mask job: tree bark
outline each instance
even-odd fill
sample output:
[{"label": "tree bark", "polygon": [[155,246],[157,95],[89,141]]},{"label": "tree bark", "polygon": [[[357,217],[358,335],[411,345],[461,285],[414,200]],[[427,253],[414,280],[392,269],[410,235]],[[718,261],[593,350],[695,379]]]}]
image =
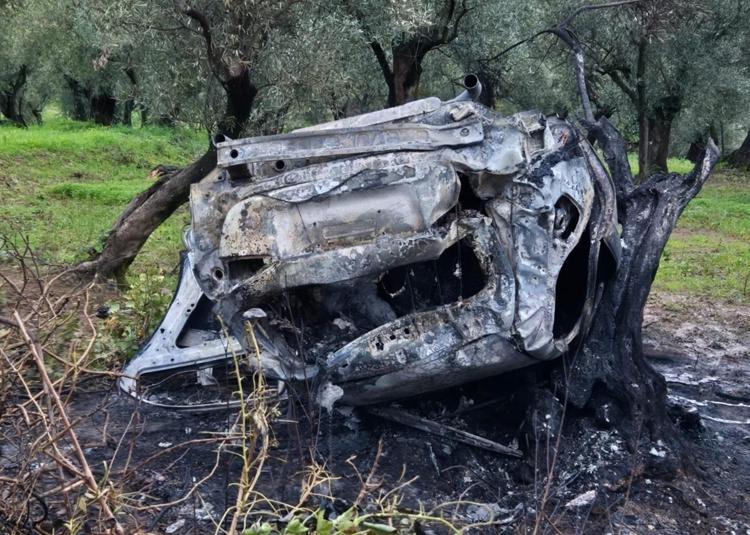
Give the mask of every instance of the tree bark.
[{"label": "tree bark", "polygon": [[422,48],[418,40],[398,45],[392,48],[393,58],[392,81],[389,85],[388,103],[389,107],[400,105],[415,99],[416,97],[422,72],[421,64],[427,51]]},{"label": "tree bark", "polygon": [[9,87],[0,92],[0,113],[9,120],[21,126],[27,126],[27,122],[23,110],[23,96],[28,78],[29,69],[27,65],[21,65]]},{"label": "tree bark", "polygon": [[359,22],[365,34],[370,39],[369,44],[375,55],[388,88],[387,106],[391,107],[403,104],[415,99],[422,71],[422,63],[426,54],[432,50],[456,40],[459,24],[468,11],[465,0],[460,2],[456,0],[444,0],[439,6],[436,20],[430,24],[417,28],[409,35],[391,42],[392,62],[389,61],[381,44],[375,39],[364,14],[357,6],[347,0],[343,2],[349,11]]},{"label": "tree bark", "polygon": [[750,170],[750,129],[748,132],[743,142],[740,147],[729,155],[726,162],[731,166],[743,170]]},{"label": "tree bark", "polygon": [[667,162],[668,158],[672,124],[671,120],[663,121],[661,120],[649,119],[648,124],[648,164],[647,168],[650,173],[664,173],[668,172],[668,166]]},{"label": "tree bark", "polygon": [[649,106],[648,97],[648,88],[646,84],[646,76],[649,48],[649,42],[647,36],[642,36],[639,41],[636,65],[635,84],[629,83],[622,75],[625,71],[622,67],[612,66],[605,68],[600,68],[600,72],[609,76],[630,100],[636,109],[639,132],[638,153],[639,172],[638,177],[641,182],[645,180],[653,173],[664,173],[668,172],[667,162],[668,158],[672,124],[682,105],[682,97],[680,93],[675,91],[658,100],[655,105]]},{"label": "tree bark", "polygon": [[138,94],[138,81],[135,70],[132,66],[129,66],[124,69],[124,72],[131,84],[131,88],[129,97],[125,101],[123,105],[122,116],[122,123],[127,126],[132,126],[132,115],[135,109],[136,97]]},{"label": "tree bark", "polygon": [[100,93],[92,96],[90,102],[91,116],[96,124],[107,126],[114,124],[116,118],[115,111],[116,113],[117,99],[108,93]]},{"label": "tree bark", "polygon": [[227,96],[225,111],[223,117],[218,126],[219,132],[226,134],[231,138],[239,138],[249,118],[255,98],[258,90],[252,82],[250,70],[245,64],[237,64],[229,68],[230,77],[222,84]]},{"label": "tree bark", "polygon": [[489,73],[479,69],[475,74],[479,80],[482,86],[482,90],[479,96],[479,102],[484,105],[492,109],[495,107],[498,90],[496,78]]},{"label": "tree bark", "polygon": [[668,173],[668,160],[672,126],[674,119],[681,109],[682,100],[679,94],[673,94],[663,97],[653,109],[648,119],[648,143],[647,168],[650,173]]},{"label": "tree bark", "polygon": [[660,441],[671,455],[664,458],[668,462],[681,459],[683,452],[680,436],[667,414],[666,385],[664,379],[644,360],[642,344],[642,325],[644,308],[663,250],[679,216],[692,198],[699,192],[719,157],[719,151],[712,140],[708,141],[701,160],[688,175],[656,173],[636,187],[627,164],[626,145],[619,133],[606,119],[601,119],[590,128],[602,148],[615,186],[619,220],[622,226],[622,255],[612,282],[598,284],[598,302],[589,327],[584,333],[578,349],[567,358],[567,372],[564,383],[568,401],[578,408],[585,407],[595,392],[600,405],[602,395],[611,400],[624,415],[619,426],[632,448],[636,448],[641,440]]},{"label": "tree bark", "polygon": [[638,158],[640,180],[644,180],[650,173],[649,164],[650,162],[648,154],[650,141],[649,136],[649,130],[647,110],[647,101],[645,79],[645,75],[648,46],[648,42],[645,36],[642,36],[639,42],[636,72],[636,81],[635,102],[638,117],[639,133]]},{"label": "tree bark", "polygon": [[89,111],[89,107],[91,95],[90,91],[74,78],[65,74],[64,76],[65,81],[71,93],[72,103],[71,118],[80,121],[85,121],[90,118]]},{"label": "tree bark", "polygon": [[132,115],[134,111],[135,107],[135,102],[133,98],[129,98],[123,103],[122,117],[121,121],[123,125],[128,126],[132,126]]}]

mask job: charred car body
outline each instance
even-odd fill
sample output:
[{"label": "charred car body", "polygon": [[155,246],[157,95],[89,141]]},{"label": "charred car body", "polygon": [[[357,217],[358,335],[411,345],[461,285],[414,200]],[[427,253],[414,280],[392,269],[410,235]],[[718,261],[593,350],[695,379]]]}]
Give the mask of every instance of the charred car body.
[{"label": "charred car body", "polygon": [[[286,134],[237,140],[217,139],[218,168],[192,187],[190,202],[192,225],[185,238],[187,247],[179,290],[160,328],[126,368],[120,385],[133,395],[143,374],[188,366],[207,366],[233,351],[256,352],[246,346],[244,324],[251,320],[260,348],[259,363],[267,375],[286,382],[314,379],[345,404],[370,404],[451,386],[554,358],[565,353],[587,324],[598,280],[612,272],[620,252],[612,183],[589,145],[567,121],[530,112],[505,117],[473,101],[480,88],[474,77],[468,76],[466,92],[449,102],[430,97],[393,108],[306,128]],[[234,337],[224,338],[213,315],[219,316]]]}]

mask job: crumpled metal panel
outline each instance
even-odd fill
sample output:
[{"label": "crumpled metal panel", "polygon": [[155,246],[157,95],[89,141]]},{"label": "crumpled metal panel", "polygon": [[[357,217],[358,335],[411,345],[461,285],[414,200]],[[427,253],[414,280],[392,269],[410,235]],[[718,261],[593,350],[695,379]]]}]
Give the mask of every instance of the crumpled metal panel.
[{"label": "crumpled metal panel", "polygon": [[239,140],[232,140],[217,144],[217,160],[219,166],[232,166],[256,162],[353,155],[366,153],[371,154],[402,150],[434,150],[440,147],[472,144],[482,140],[483,130],[479,121],[472,117],[458,123],[439,125],[404,123],[347,128],[338,130],[316,131],[309,131]]},{"label": "crumpled metal panel", "polygon": [[[396,162],[387,162],[387,158],[368,158],[329,165],[319,164],[304,170],[312,176],[326,176],[324,180],[312,181],[280,188],[263,196],[252,196],[234,205],[226,215],[223,226],[219,253],[222,258],[256,256],[266,256],[273,260],[294,257],[342,247],[385,234],[392,235],[425,231],[457,202],[460,186],[454,168],[444,162],[426,161],[416,156]],[[335,210],[330,209],[335,202]]]},{"label": "crumpled metal panel", "polygon": [[[563,354],[580,329],[584,317],[573,317],[558,325],[561,312],[558,293],[572,282],[559,280],[573,251],[600,250],[586,247],[584,240],[602,240],[617,259],[616,209],[610,181],[585,139],[568,122],[529,111],[506,118],[473,101],[461,99],[445,102],[430,98],[390,109],[301,129],[287,134],[218,143],[219,170],[191,188],[192,226],[188,242],[195,278],[227,325],[240,336],[246,310],[263,309],[267,318],[258,321],[264,369],[282,380],[316,377],[349,404],[365,404],[417,394],[498,373]],[[297,325],[288,303],[295,298],[318,316],[311,347],[295,347],[305,326]],[[567,314],[584,315],[593,292],[583,287]],[[451,300],[430,289],[447,283]],[[569,269],[566,275],[594,279],[579,269]],[[403,281],[393,292],[385,286],[390,279]]]},{"label": "crumpled metal panel", "polygon": [[442,101],[436,97],[430,97],[407,103],[403,105],[358,115],[351,117],[298,129],[293,132],[305,132],[348,128],[369,126],[402,120],[417,117],[435,111],[441,107]]}]

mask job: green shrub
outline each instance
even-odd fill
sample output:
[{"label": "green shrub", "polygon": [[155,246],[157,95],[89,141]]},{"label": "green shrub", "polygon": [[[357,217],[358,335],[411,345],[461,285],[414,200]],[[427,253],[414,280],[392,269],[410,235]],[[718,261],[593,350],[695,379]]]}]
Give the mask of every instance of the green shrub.
[{"label": "green shrub", "polygon": [[106,363],[118,363],[130,357],[156,328],[170,304],[174,289],[174,280],[158,268],[151,268],[134,276],[128,277],[130,286],[120,299],[108,305],[108,315],[97,342],[98,355]]}]

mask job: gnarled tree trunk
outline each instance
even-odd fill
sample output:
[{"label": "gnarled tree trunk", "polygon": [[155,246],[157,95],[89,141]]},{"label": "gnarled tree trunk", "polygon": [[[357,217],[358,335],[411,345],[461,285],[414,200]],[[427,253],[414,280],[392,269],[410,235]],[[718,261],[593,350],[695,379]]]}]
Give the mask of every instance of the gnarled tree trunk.
[{"label": "gnarled tree trunk", "polygon": [[383,47],[373,35],[363,12],[353,3],[345,0],[344,4],[349,11],[359,22],[365,34],[370,37],[369,44],[375,55],[388,88],[388,107],[398,106],[415,99],[422,71],[422,63],[427,53],[456,39],[460,22],[468,11],[466,1],[444,0],[436,4],[437,16],[434,22],[418,28],[408,35],[402,35],[400,39],[391,40],[391,51],[392,59],[390,63]]},{"label": "gnarled tree trunk", "polygon": [[602,403],[602,396],[609,398],[624,415],[619,427],[634,448],[639,439],[662,442],[672,455],[664,457],[665,461],[679,460],[683,452],[679,436],[667,414],[665,381],[644,359],[642,344],[642,325],[644,308],[663,250],[680,214],[704,184],[719,156],[719,151],[712,140],[708,141],[702,157],[692,172],[686,175],[656,173],[639,185],[635,185],[628,166],[625,142],[617,130],[603,117],[590,129],[603,149],[615,185],[619,220],[622,225],[622,255],[615,276],[610,283],[600,283],[598,301],[590,326],[576,352],[568,358],[567,397],[575,406],[584,407],[590,399],[592,392],[597,391],[596,403]]},{"label": "gnarled tree trunk", "polygon": [[0,113],[9,120],[21,126],[27,126],[27,122],[23,110],[23,95],[27,82],[29,70],[27,65],[21,65],[18,71],[9,86],[0,92]]},{"label": "gnarled tree trunk", "polygon": [[132,126],[132,115],[135,109],[136,96],[138,95],[138,81],[135,70],[132,66],[128,66],[123,70],[131,84],[130,94],[123,104],[122,117],[122,123],[127,126]]},{"label": "gnarled tree trunk", "polygon": [[740,147],[729,155],[727,162],[730,166],[744,170],[750,170],[750,129],[743,142]]},{"label": "gnarled tree trunk", "polygon": [[84,87],[79,81],[72,77],[64,74],[65,81],[71,94],[72,104],[71,117],[75,120],[84,121],[89,119],[89,103],[91,98],[91,94],[88,88]]},{"label": "gnarled tree trunk", "polygon": [[392,75],[388,85],[388,106],[391,107],[400,105],[415,99],[417,94],[422,68],[421,64],[427,51],[422,49],[419,45],[419,40],[415,40],[393,47],[393,60]]},{"label": "gnarled tree trunk", "polygon": [[115,114],[117,105],[117,101],[115,97],[105,92],[92,95],[90,102],[91,114],[93,119],[96,124],[107,126],[111,126],[115,122],[116,118]]},{"label": "gnarled tree trunk", "polygon": [[646,144],[648,148],[647,163],[648,174],[640,178],[644,179],[652,173],[668,173],[668,160],[672,126],[674,119],[681,109],[682,101],[680,95],[670,95],[663,98],[653,110],[647,121],[648,132]]},{"label": "gnarled tree trunk", "polygon": [[482,90],[478,99],[480,103],[492,109],[494,109],[496,102],[499,88],[498,85],[498,78],[489,72],[479,69],[475,73],[482,86]]}]

